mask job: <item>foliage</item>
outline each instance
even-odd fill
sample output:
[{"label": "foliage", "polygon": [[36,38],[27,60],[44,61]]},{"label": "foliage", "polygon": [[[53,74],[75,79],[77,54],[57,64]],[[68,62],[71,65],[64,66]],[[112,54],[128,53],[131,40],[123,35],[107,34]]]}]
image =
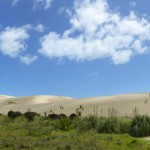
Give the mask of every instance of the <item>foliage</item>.
[{"label": "foliage", "polygon": [[129,130],[129,134],[136,137],[143,137],[150,136],[150,117],[145,115],[141,116],[140,115],[136,115],[134,119],[132,120],[131,125]]},{"label": "foliage", "polygon": [[28,121],[33,121],[33,120],[35,116],[39,116],[39,114],[36,114],[38,113],[27,111],[29,112],[25,112],[24,115],[27,120],[28,118]]},{"label": "foliage", "polygon": [[104,119],[100,121],[98,129],[99,134],[100,133],[120,133],[120,127],[119,120],[115,117],[111,117]]},{"label": "foliage", "polygon": [[93,129],[91,130],[95,130],[97,127],[98,119],[99,118],[93,115],[85,117],[82,118],[79,118],[77,122],[77,130],[82,131],[87,131]]},{"label": "foliage", "polygon": [[[32,150],[37,149],[35,150],[47,149],[62,150],[81,149],[81,150],[102,149],[120,150],[121,149],[136,150],[140,149],[145,150],[150,149],[150,145],[147,144],[147,142],[130,136],[131,135],[137,137],[150,136],[150,117],[146,116],[135,116],[134,118],[118,117],[111,115],[108,118],[104,117],[98,117],[94,115],[84,117],[80,117],[74,114],[75,118],[71,118],[61,114],[56,115],[58,116],[62,116],[55,119],[51,119],[50,117],[46,116],[40,116],[36,113],[28,111],[28,114],[32,114],[33,118],[25,114],[14,118],[2,115],[0,117],[0,149],[4,150],[8,149],[25,149]],[[129,133],[130,135],[126,134]]]},{"label": "foliage", "polygon": [[73,121],[69,118],[63,118],[61,119],[60,119],[54,122],[53,124],[54,128],[65,131],[69,131],[69,130],[73,129]]}]

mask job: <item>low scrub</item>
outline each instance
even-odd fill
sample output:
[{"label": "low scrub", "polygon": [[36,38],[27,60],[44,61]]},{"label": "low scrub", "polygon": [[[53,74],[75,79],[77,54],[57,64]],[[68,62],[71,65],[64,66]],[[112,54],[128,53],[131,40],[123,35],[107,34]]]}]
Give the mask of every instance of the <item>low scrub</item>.
[{"label": "low scrub", "polygon": [[141,116],[140,115],[136,115],[134,119],[132,121],[129,129],[129,133],[131,136],[138,137],[143,137],[150,136],[150,117],[145,115]]},{"label": "low scrub", "polygon": [[120,133],[120,124],[119,120],[115,117],[111,117],[104,119],[104,118],[100,120],[99,119],[99,123],[98,130],[97,128],[98,133]]},{"label": "low scrub", "polygon": [[80,131],[81,131],[96,130],[98,123],[98,117],[93,115],[90,116],[78,118],[77,124],[76,125],[76,129]]},{"label": "low scrub", "polygon": [[[127,133],[132,136],[137,137],[143,137],[150,136],[150,117],[145,115],[141,116],[136,114],[134,118],[119,117],[111,116],[107,118],[105,117],[99,117],[95,115],[93,115],[85,117],[81,116],[78,113],[69,115],[71,116],[67,116],[63,113],[59,114],[50,114],[47,116],[41,116],[38,114],[34,112],[28,111],[23,114],[21,112],[17,112],[9,111],[8,113],[8,117],[3,115],[0,116],[0,124],[5,125],[5,127],[6,127],[14,122],[22,125],[23,121],[26,125],[27,123],[25,122],[33,122],[41,125],[44,124],[58,130],[64,131],[75,130],[81,132],[94,131],[94,132],[110,134],[125,134]],[[82,112],[80,111],[84,109],[81,106],[78,112]],[[33,130],[28,130],[31,131]]]},{"label": "low scrub", "polygon": [[53,122],[53,126],[56,130],[57,129],[65,131],[68,131],[74,128],[73,123],[73,121],[69,118],[61,118],[63,119],[59,119]]}]

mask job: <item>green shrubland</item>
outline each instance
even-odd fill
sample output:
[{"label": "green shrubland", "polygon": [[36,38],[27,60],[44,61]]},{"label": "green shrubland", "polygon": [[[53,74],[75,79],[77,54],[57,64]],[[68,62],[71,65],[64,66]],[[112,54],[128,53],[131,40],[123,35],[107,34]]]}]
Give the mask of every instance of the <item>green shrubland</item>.
[{"label": "green shrubland", "polygon": [[74,117],[70,117],[62,114],[62,110],[61,115],[57,114],[41,116],[33,112],[22,114],[18,112],[13,114],[11,111],[8,116],[2,115],[0,117],[0,149],[5,150],[35,150],[54,150],[107,150],[129,150],[136,149],[145,150],[150,149],[149,142],[135,137],[143,137],[150,136],[150,116],[144,116],[136,115],[133,118],[129,117],[118,117],[114,115],[106,117],[98,117],[97,115],[93,115],[82,117],[82,108],[80,105],[80,108],[77,112],[77,114],[73,114]]}]

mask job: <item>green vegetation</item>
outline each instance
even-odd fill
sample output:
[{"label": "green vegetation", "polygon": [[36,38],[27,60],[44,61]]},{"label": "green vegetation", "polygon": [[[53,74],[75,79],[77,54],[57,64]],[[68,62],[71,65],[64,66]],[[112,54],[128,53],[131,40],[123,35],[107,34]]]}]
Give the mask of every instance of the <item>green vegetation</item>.
[{"label": "green vegetation", "polygon": [[37,114],[29,111],[24,114],[13,112],[12,111],[8,113],[8,116],[0,115],[0,149],[5,150],[50,150],[111,150],[146,150],[150,149],[149,142],[132,136],[141,137],[150,135],[150,125],[149,127],[150,118],[147,116],[137,116],[137,114],[134,118],[120,117],[110,116],[107,118],[102,117],[98,117],[95,115],[84,117],[81,116],[82,112],[82,107],[80,107],[78,115],[72,114],[76,117],[68,117],[62,113],[62,110],[60,115],[55,114],[45,115],[44,117]]},{"label": "green vegetation", "polygon": [[136,137],[143,137],[150,136],[150,117],[145,115],[143,116],[136,115],[135,118],[133,118],[129,131],[129,134]]}]

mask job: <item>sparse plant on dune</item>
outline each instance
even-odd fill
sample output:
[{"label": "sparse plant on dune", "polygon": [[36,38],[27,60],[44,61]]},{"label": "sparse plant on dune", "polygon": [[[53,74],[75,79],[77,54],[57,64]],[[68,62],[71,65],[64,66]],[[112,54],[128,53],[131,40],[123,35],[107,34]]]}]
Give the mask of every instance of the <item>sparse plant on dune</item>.
[{"label": "sparse plant on dune", "polygon": [[28,107],[27,112],[30,112],[31,110],[31,108],[29,108]]},{"label": "sparse plant on dune", "polygon": [[45,111],[44,114],[45,117],[47,117],[47,111]]},{"label": "sparse plant on dune", "polygon": [[100,116],[103,116],[103,109],[101,108],[100,112]]},{"label": "sparse plant on dune", "polygon": [[135,106],[133,109],[133,116],[137,116],[138,114],[138,108]]},{"label": "sparse plant on dune", "polygon": [[109,107],[108,110],[108,117],[116,117],[118,113],[118,112],[115,108],[111,107],[113,108]]},{"label": "sparse plant on dune", "polygon": [[94,106],[94,115],[96,115],[97,117],[98,113],[98,106]]},{"label": "sparse plant on dune", "polygon": [[80,105],[79,108],[76,109],[76,113],[78,116],[82,116],[82,114],[84,111],[84,109],[82,105]]},{"label": "sparse plant on dune", "polygon": [[53,110],[51,109],[50,108],[49,114],[54,114]]},{"label": "sparse plant on dune", "polygon": [[64,107],[62,106],[60,106],[60,113],[62,114]]}]

